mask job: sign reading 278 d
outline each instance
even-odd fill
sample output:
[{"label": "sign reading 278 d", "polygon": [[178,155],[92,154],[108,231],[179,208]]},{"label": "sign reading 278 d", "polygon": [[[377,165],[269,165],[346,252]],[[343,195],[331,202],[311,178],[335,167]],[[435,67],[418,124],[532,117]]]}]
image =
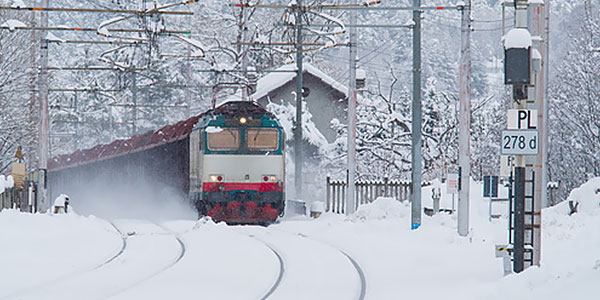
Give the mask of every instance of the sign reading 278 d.
[{"label": "sign reading 278 d", "polygon": [[512,130],[503,130],[502,132],[501,155],[538,155],[538,143],[539,145],[538,131],[534,129],[522,130]]}]

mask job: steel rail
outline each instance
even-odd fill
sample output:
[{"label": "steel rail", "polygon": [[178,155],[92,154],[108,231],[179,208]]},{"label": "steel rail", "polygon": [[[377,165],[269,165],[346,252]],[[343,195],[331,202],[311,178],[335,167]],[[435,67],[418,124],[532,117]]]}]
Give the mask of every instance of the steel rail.
[{"label": "steel rail", "polygon": [[185,244],[182,239],[178,235],[178,234],[155,222],[149,222],[164,230],[168,234],[173,235],[176,240],[180,246],[180,252],[177,258],[172,262],[161,269],[146,277],[140,280],[133,284],[113,293],[101,299],[106,299],[111,298],[126,291],[131,289],[148,280],[169,269],[181,261],[186,253],[186,249]]},{"label": "steel rail", "polygon": [[283,278],[283,276],[285,272],[285,265],[283,261],[282,257],[277,250],[276,250],[270,245],[264,241],[258,238],[252,234],[249,234],[249,237],[253,238],[261,243],[271,251],[277,258],[278,259],[280,268],[279,269],[279,273],[277,278],[273,284],[269,289],[260,299],[261,300],[265,300],[272,295],[279,286]]}]

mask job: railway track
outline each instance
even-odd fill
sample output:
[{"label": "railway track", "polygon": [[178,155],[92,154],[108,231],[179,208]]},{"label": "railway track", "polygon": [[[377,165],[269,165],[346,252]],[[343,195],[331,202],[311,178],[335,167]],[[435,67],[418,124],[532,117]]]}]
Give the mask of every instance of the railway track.
[{"label": "railway track", "polygon": [[360,279],[361,285],[360,293],[358,299],[360,300],[364,300],[366,293],[366,278],[362,269],[355,259],[353,258],[345,252],[339,249],[338,249],[343,255],[347,257],[348,260],[352,263],[358,274]]},{"label": "railway track", "polygon": [[[116,296],[133,288],[145,282],[167,270],[171,268],[181,261],[185,255],[186,251],[186,246],[182,239],[178,234],[155,222],[150,222],[160,228],[168,234],[173,236],[179,245],[180,250],[175,260],[166,265],[162,268],[148,275],[129,285],[106,296],[98,299],[108,299],[112,297]],[[115,227],[117,231],[121,232],[116,225]],[[153,233],[156,234],[163,234],[161,233]]]},{"label": "railway track", "polygon": [[263,300],[265,300],[269,298],[275,291],[279,286],[283,278],[283,276],[285,272],[285,265],[281,255],[280,254],[277,250],[267,243],[251,234],[249,236],[262,244],[270,250],[277,258],[279,262],[279,273],[276,280],[266,293],[260,298],[258,299]]},{"label": "railway track", "polygon": [[360,292],[357,300],[364,300],[366,295],[367,285],[366,278],[365,274],[360,265],[352,256],[338,247],[332,245],[328,243],[315,239],[303,234],[299,234],[297,235],[325,245],[332,248],[336,249],[340,253],[352,264],[357,273],[359,277],[361,287],[360,288]]},{"label": "railway track", "polygon": [[[305,235],[292,233],[285,231],[260,228],[236,228],[264,245],[272,251],[279,260],[280,270],[277,278],[269,290],[260,299],[312,299],[316,298],[331,299],[354,299],[365,300],[367,285],[365,273],[356,259],[343,250],[330,244]],[[308,249],[314,251],[319,258],[312,257],[305,252]],[[298,282],[303,282],[303,286],[309,286],[309,289],[299,289]],[[357,286],[357,289],[348,289],[348,284]],[[327,286],[322,282],[328,282]]]},{"label": "railway track", "polygon": [[122,240],[122,245],[119,251],[113,256],[104,262],[100,264],[93,268],[93,270],[100,268],[110,263],[116,259],[124,253],[125,249],[127,246],[127,240],[125,236],[123,234],[113,222],[109,222],[109,223],[115,230],[120,236]]}]

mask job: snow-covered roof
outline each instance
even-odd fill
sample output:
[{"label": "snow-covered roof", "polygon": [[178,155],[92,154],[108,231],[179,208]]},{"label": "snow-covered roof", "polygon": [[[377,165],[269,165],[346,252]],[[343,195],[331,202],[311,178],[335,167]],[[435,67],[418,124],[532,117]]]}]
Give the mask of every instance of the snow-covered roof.
[{"label": "snow-covered roof", "polygon": [[524,28],[514,28],[509,31],[503,38],[504,42],[504,49],[521,48],[527,48],[531,47],[532,43],[532,38],[529,31]]},{"label": "snow-covered roof", "polygon": [[[265,96],[270,92],[282,86],[291,81],[296,77],[296,73],[292,72],[272,72],[258,80],[257,85],[256,92],[251,95],[251,99],[257,100]],[[347,86],[338,82],[330,76],[321,71],[309,63],[303,63],[303,67],[304,73],[308,73],[320,79],[325,83],[329,85],[334,89],[345,95],[347,97],[348,95],[347,90]],[[284,65],[275,70],[279,71],[293,71],[297,70],[295,63]]]}]

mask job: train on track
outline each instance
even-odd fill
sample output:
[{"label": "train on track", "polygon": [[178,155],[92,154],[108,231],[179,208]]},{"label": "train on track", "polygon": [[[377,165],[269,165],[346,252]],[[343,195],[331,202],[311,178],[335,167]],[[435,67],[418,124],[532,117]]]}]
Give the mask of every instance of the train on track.
[{"label": "train on track", "polygon": [[166,185],[191,201],[200,216],[209,216],[218,221],[240,224],[267,224],[273,222],[285,212],[285,133],[275,116],[254,102],[244,101],[230,101],[204,113],[157,130],[134,136],[130,138],[52,158],[48,165],[48,184],[51,196],[68,192],[75,199],[85,187],[98,186],[109,189],[116,185],[127,185],[135,189],[137,184],[142,188]]}]

